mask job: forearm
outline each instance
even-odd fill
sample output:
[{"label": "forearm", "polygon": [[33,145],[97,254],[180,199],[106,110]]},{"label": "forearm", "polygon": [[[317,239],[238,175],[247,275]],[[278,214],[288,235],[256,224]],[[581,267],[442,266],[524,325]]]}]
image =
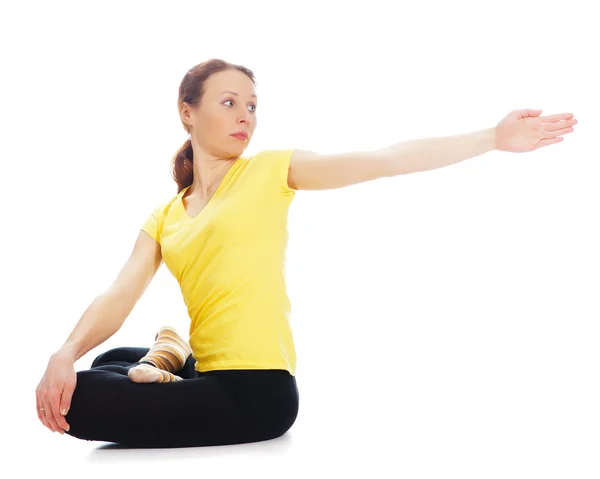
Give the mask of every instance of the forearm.
[{"label": "forearm", "polygon": [[102,343],[118,331],[136,303],[131,300],[131,296],[111,288],[96,297],[84,313],[64,344],[55,354],[69,358],[75,362],[89,351]]},{"label": "forearm", "polygon": [[388,175],[393,176],[440,168],[495,150],[496,128],[490,128],[453,136],[419,139],[409,140],[398,143],[379,151],[386,158]]}]

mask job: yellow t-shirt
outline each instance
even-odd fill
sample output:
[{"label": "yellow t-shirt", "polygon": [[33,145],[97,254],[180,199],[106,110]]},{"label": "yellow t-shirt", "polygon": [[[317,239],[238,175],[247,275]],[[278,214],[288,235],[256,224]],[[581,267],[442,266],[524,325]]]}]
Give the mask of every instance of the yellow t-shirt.
[{"label": "yellow t-shirt", "polygon": [[285,283],[285,254],[288,238],[287,223],[288,209],[296,191],[287,184],[289,163],[294,150],[265,150],[251,157],[240,156],[230,168],[208,203],[198,215],[192,218],[187,215],[182,200],[186,187],[171,200],[162,203],[154,209],[141,228],[160,244],[164,262],[178,282],[191,320],[189,343],[196,361],[195,370],[202,372],[218,369],[284,369],[296,375],[296,355],[290,323],[291,306]]}]

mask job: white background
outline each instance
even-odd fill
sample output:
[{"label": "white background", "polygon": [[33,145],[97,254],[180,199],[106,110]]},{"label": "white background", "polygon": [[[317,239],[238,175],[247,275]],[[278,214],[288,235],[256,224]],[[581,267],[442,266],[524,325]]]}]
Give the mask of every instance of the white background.
[{"label": "white background", "polygon": [[[324,477],[355,472],[360,476],[422,478],[590,478],[599,476],[599,329],[598,134],[597,22],[586,2],[344,2],[170,2],[105,0],[101,2],[5,2],[0,9],[2,50],[1,103],[2,311],[4,338],[2,401],[5,468],[31,472],[33,477],[112,477],[159,475],[194,477]],[[157,204],[177,192],[169,170],[171,158],[186,137],[176,109],[178,85],[188,69],[212,57],[249,67],[257,76],[258,126],[245,156],[267,149],[303,148],[323,153],[378,149],[411,139],[453,135],[493,127],[512,109],[537,108],[545,115],[571,111],[580,122],[562,143],[524,154],[493,151],[450,166],[326,191],[298,191],[290,207],[287,276],[298,361],[299,417],[288,433],[273,441],[233,446],[155,450],[121,449],[48,431],[35,413],[35,391],[52,353],[58,350],[93,299],[110,285],[128,257],[144,220]],[[117,346],[150,346],[160,325],[171,324],[187,337],[189,319],[175,280],[163,265],[120,331],[76,362],[76,370],[87,369],[99,353]]]}]

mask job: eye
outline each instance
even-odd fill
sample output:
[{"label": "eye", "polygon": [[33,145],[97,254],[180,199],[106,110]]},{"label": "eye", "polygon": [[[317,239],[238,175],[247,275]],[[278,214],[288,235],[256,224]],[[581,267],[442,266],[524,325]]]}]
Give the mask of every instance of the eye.
[{"label": "eye", "polygon": [[[255,112],[257,107],[255,106],[257,105],[251,104],[254,108],[253,112]],[[231,102],[235,101],[233,100],[227,100],[223,103]]]}]

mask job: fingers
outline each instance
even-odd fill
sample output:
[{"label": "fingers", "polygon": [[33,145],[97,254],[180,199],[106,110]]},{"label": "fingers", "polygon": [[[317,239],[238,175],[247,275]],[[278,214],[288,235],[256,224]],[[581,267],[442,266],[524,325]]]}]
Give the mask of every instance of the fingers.
[{"label": "fingers", "polygon": [[542,132],[542,138],[548,139],[549,138],[553,138],[567,134],[572,132],[575,130],[571,127],[567,128],[564,128],[559,130],[551,131],[546,131]]},{"label": "fingers", "polygon": [[69,410],[71,406],[71,402],[75,387],[75,384],[67,383],[64,388],[62,394],[60,402],[60,412],[59,410],[61,420],[60,424],[66,431],[70,431],[70,426],[67,422],[65,417]]},{"label": "fingers", "polygon": [[552,124],[548,124],[540,125],[540,131],[542,138],[536,146],[536,149],[558,143],[564,140],[562,136],[570,133],[574,131],[573,125],[578,123],[576,119],[574,119],[572,114],[568,113],[566,114],[551,115],[546,117],[540,117],[540,120],[545,121],[552,121]]},{"label": "fingers", "polygon": [[569,120],[563,121],[545,125],[541,126],[544,132],[545,131],[553,131],[561,129],[566,129],[571,126],[577,124],[577,120],[575,119],[571,119]]},{"label": "fingers", "polygon": [[571,120],[558,122],[554,124],[541,126],[541,135],[543,139],[550,139],[554,138],[570,133],[574,131],[573,125],[577,124],[577,120]]},{"label": "fingers", "polygon": [[571,119],[574,115],[571,113],[563,113],[559,114],[545,116],[541,116],[537,118],[540,120],[542,120],[542,122],[552,122]]},{"label": "fingers", "polygon": [[69,427],[64,416],[61,414],[59,409],[61,400],[61,394],[51,395],[51,403],[53,416],[57,425],[60,429],[59,433],[63,434],[65,430]]},{"label": "fingers", "polygon": [[[38,417],[45,427],[54,432],[58,432],[63,435],[65,430],[69,430],[70,428],[64,417],[59,413],[59,405],[60,393],[58,391],[46,393],[42,392],[36,393],[36,406]],[[43,411],[39,409],[43,407]]]},{"label": "fingers", "polygon": [[39,393],[36,390],[36,408],[37,414],[39,419],[46,428],[47,426],[50,430],[51,429],[48,424],[46,420],[46,418],[45,411],[40,408],[44,408],[43,401]]},{"label": "fingers", "polygon": [[536,149],[538,149],[542,147],[551,145],[557,143],[561,142],[563,139],[562,137],[559,137],[555,138],[543,139],[539,141],[536,147]]},{"label": "fingers", "polygon": [[52,406],[50,398],[44,398],[44,402],[43,406],[45,411],[42,411],[45,415],[46,422],[48,423],[50,429],[54,432],[58,432],[62,434],[62,429],[58,425],[54,417],[54,414],[52,410]]}]

